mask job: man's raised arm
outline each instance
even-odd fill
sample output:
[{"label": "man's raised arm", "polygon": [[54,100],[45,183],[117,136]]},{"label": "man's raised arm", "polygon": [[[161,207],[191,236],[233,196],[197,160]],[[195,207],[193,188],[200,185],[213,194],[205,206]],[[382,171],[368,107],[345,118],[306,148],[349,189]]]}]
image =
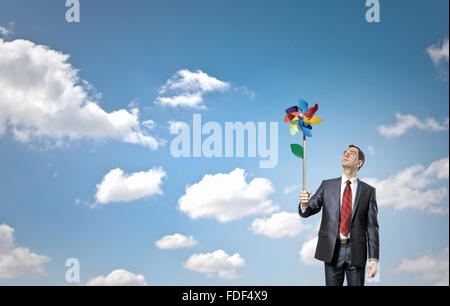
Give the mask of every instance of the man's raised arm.
[{"label": "man's raised arm", "polygon": [[323,180],[315,194],[309,199],[311,191],[300,191],[300,202],[298,207],[299,213],[301,217],[306,218],[317,213],[321,210],[323,204],[324,190],[324,182]]}]

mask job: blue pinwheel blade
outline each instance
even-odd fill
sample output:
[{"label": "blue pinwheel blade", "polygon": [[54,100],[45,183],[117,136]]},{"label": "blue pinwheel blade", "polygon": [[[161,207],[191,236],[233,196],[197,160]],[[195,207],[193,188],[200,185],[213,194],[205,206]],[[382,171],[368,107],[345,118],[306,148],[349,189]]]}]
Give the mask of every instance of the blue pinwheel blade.
[{"label": "blue pinwheel blade", "polygon": [[306,128],[311,130],[312,128],[313,127],[309,124],[305,124],[304,120],[302,123],[302,126]]},{"label": "blue pinwheel blade", "polygon": [[305,100],[301,99],[299,99],[299,108],[301,113],[308,113],[309,109],[308,108],[308,104]]},{"label": "blue pinwheel blade", "polygon": [[307,125],[302,122],[300,126],[303,133],[308,137],[312,137],[312,133],[311,131],[312,129],[311,125]]}]

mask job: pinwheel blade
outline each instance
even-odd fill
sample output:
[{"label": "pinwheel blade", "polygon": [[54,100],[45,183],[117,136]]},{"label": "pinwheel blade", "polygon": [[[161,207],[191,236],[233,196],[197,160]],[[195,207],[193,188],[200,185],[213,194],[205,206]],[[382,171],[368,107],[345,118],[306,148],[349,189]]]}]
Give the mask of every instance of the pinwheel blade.
[{"label": "pinwheel blade", "polygon": [[298,106],[292,106],[293,107],[289,107],[287,110],[286,108],[286,113],[288,114],[290,113],[299,112]]},{"label": "pinwheel blade", "polygon": [[311,118],[306,118],[305,116],[304,121],[307,124],[315,124],[313,125],[319,124],[323,122],[323,119],[319,119],[318,117],[314,116]]},{"label": "pinwheel blade", "polygon": [[284,122],[289,122],[296,116],[289,114],[287,114],[284,119]]},{"label": "pinwheel blade", "polygon": [[312,118],[317,111],[318,109],[318,104],[314,104],[316,105],[312,108],[309,108],[308,112],[304,114],[306,116],[304,117],[311,118]]},{"label": "pinwheel blade", "polygon": [[287,114],[285,118],[284,117],[284,122],[288,122],[292,121],[295,117],[303,117],[303,114],[297,113],[299,112],[295,112],[293,113]]},{"label": "pinwheel blade", "polygon": [[301,128],[302,132],[308,137],[312,137],[312,131],[311,133],[312,128],[311,125],[307,125],[303,122],[302,121]]},{"label": "pinwheel blade", "polygon": [[289,128],[291,135],[295,135],[297,133],[301,131],[301,130],[298,119],[297,117],[290,122]]},{"label": "pinwheel blade", "polygon": [[298,103],[299,103],[299,108],[301,113],[308,113],[308,104],[305,100],[301,99],[300,99]]}]

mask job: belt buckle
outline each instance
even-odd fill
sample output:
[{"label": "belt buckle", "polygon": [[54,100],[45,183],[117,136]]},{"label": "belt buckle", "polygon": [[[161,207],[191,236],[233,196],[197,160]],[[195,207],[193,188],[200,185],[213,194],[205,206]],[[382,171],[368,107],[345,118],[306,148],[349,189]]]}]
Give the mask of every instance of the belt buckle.
[{"label": "belt buckle", "polygon": [[340,241],[341,245],[345,245],[348,244],[348,239],[340,239]]}]

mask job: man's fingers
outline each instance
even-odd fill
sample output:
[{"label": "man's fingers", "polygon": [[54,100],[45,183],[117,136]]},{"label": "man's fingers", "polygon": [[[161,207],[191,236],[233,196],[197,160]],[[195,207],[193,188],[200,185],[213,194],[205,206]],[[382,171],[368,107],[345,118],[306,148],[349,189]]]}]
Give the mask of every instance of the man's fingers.
[{"label": "man's fingers", "polygon": [[300,192],[300,200],[301,202],[304,206],[308,204],[310,195],[311,193],[311,191],[307,190],[309,191],[304,190]]},{"label": "man's fingers", "polygon": [[377,272],[376,266],[375,268],[374,265],[369,265],[368,270],[367,268],[367,272],[366,274],[368,278],[374,278]]}]

